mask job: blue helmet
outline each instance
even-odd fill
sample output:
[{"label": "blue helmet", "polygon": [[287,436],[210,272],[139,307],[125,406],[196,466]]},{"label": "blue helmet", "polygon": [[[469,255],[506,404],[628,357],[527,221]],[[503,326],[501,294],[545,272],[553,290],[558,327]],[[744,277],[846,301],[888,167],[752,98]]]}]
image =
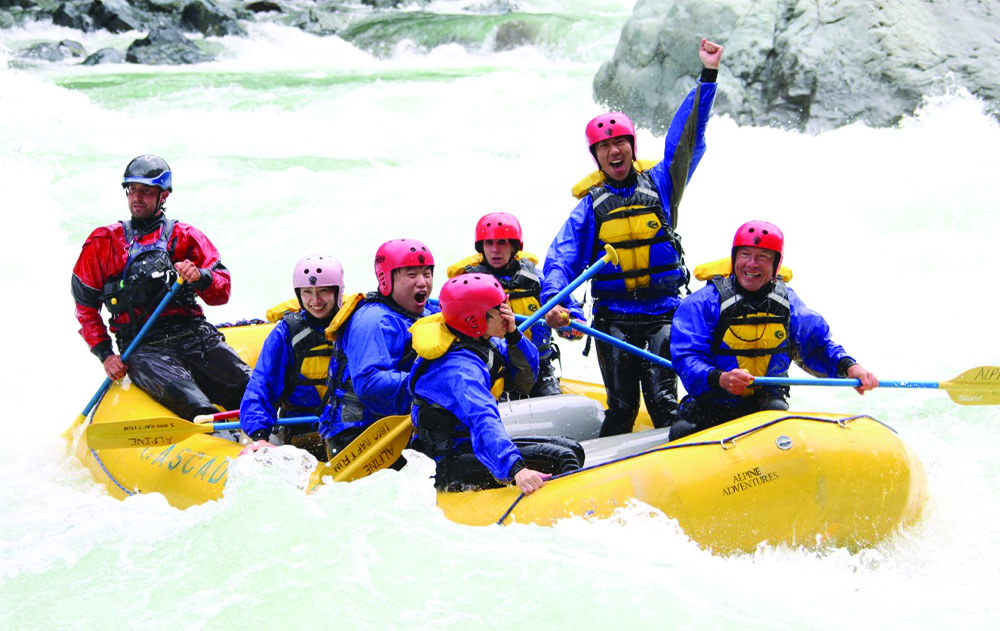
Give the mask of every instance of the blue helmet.
[{"label": "blue helmet", "polygon": [[166,161],[155,155],[141,155],[130,161],[125,170],[121,187],[126,188],[130,183],[137,183],[157,187],[172,193],[172,172]]}]

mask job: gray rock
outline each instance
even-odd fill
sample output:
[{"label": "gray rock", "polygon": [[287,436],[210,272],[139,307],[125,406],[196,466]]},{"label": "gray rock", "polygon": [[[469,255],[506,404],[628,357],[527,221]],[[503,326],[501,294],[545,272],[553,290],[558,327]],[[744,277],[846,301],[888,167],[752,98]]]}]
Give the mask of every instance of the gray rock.
[{"label": "gray rock", "polygon": [[212,56],[201,51],[195,43],[184,36],[177,28],[157,28],[150,32],[146,38],[135,40],[128,48],[126,58],[127,62],[151,65],[175,65],[199,63],[213,60]]},{"label": "gray rock", "polygon": [[113,48],[103,48],[85,58],[81,63],[88,66],[105,64],[120,63],[124,63],[125,59],[121,52]]},{"label": "gray rock", "polygon": [[232,35],[246,35],[246,31],[239,25],[233,12],[223,9],[210,0],[194,0],[184,7],[181,17],[181,27],[200,32],[205,35],[219,36]]},{"label": "gray rock", "polygon": [[536,25],[527,22],[523,20],[513,20],[502,23],[498,28],[495,35],[495,42],[494,46],[496,51],[510,50],[521,46],[533,44],[538,36],[538,29]]},{"label": "gray rock", "polygon": [[144,24],[139,12],[134,9],[124,0],[93,0],[88,10],[88,15],[92,18],[94,27],[98,29],[104,29],[113,33],[118,33],[136,30]]},{"label": "gray rock", "polygon": [[313,35],[324,36],[339,34],[346,27],[347,21],[343,16],[322,10],[310,8],[302,11],[295,12],[287,16],[283,21],[289,25],[300,29]]},{"label": "gray rock", "polygon": [[817,132],[860,121],[872,126],[892,126],[922,105],[924,97],[962,86],[985,101],[993,113],[1000,118],[1000,3],[983,0],[638,0],[611,60],[602,65],[594,80],[595,97],[606,105],[632,114],[638,123],[662,133],[672,114],[701,72],[696,49],[702,35],[725,46],[715,112],[729,114],[740,123]]},{"label": "gray rock", "polygon": [[52,16],[52,21],[56,25],[77,29],[85,32],[89,32],[94,30],[93,18],[89,15],[89,4],[80,2],[62,2]]},{"label": "gray rock", "polygon": [[39,59],[51,62],[56,62],[67,58],[79,57],[83,57],[87,54],[81,43],[71,40],[63,40],[59,42],[44,42],[33,45],[23,51],[20,56],[24,58],[33,59]]}]

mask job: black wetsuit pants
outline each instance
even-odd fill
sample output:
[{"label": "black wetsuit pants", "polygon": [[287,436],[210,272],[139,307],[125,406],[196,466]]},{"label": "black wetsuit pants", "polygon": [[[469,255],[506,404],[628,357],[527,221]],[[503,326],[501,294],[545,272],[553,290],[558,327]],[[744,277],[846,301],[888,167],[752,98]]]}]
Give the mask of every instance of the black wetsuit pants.
[{"label": "black wetsuit pants", "polygon": [[251,368],[226,344],[222,335],[214,326],[202,318],[174,317],[157,321],[142,342],[139,348],[132,353],[127,362],[129,376],[132,382],[160,403],[181,417],[191,420],[199,414],[212,414],[219,411],[212,405],[217,402],[227,410],[238,409],[251,373]]},{"label": "black wetsuit pants", "polygon": [[679,419],[671,425],[669,437],[671,441],[752,413],[765,410],[788,410],[787,396],[788,388],[769,389],[761,389],[755,394],[742,399],[733,406],[709,401],[703,397],[698,399],[688,396],[680,404]]},{"label": "black wetsuit pants", "polygon": [[[583,466],[585,455],[583,449],[577,441],[568,438],[556,436],[541,436],[539,437],[521,437],[512,439],[519,450],[527,468],[555,475],[577,470]],[[435,478],[435,487],[440,490],[455,491],[504,487],[504,483],[496,479],[474,454],[470,443],[465,443],[464,447],[458,449],[438,460]]]},{"label": "black wetsuit pants", "polygon": [[[639,409],[640,389],[655,428],[667,427],[676,419],[678,407],[677,398],[677,378],[674,371],[654,364],[618,347],[595,339],[599,363],[607,394],[607,408],[600,436],[605,437],[631,432]],[[673,312],[657,315],[612,313],[604,309],[598,309],[593,322],[594,328],[615,338],[659,356],[669,358],[669,340]]]}]

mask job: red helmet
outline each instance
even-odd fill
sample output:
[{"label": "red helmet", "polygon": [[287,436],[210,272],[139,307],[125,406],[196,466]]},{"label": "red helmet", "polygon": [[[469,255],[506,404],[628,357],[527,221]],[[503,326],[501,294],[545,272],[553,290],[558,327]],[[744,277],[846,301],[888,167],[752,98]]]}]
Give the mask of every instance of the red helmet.
[{"label": "red helmet", "polygon": [[636,134],[633,122],[623,112],[610,112],[597,116],[588,123],[585,130],[588,146],[594,156],[594,145],[603,140],[621,136],[629,136],[634,159],[636,152]]},{"label": "red helmet", "polygon": [[776,275],[783,257],[784,236],[782,232],[776,225],[764,221],[754,220],[746,223],[739,227],[734,237],[733,244],[733,256],[735,257],[736,248],[742,246],[758,247],[771,250],[777,253],[774,265]]},{"label": "red helmet", "polygon": [[503,239],[516,242],[515,252],[522,248],[523,240],[521,227],[516,217],[512,214],[500,212],[493,212],[485,215],[479,220],[476,227],[475,248],[478,252],[483,253],[483,241],[489,239],[496,240]]},{"label": "red helmet", "polygon": [[392,292],[392,274],[394,270],[407,267],[426,266],[434,266],[433,256],[425,244],[415,239],[395,239],[382,244],[376,252],[374,267],[380,293],[388,297]]},{"label": "red helmet", "polygon": [[337,258],[329,255],[311,255],[299,260],[293,272],[293,287],[298,295],[298,289],[307,287],[326,286],[335,287],[337,291],[337,307],[342,306],[342,299],[344,287],[344,279],[343,267]]},{"label": "red helmet", "polygon": [[488,274],[462,274],[447,281],[441,289],[439,302],[445,322],[453,328],[470,337],[477,338],[485,336],[487,331],[486,312],[504,302],[506,295],[503,289],[493,276]]}]

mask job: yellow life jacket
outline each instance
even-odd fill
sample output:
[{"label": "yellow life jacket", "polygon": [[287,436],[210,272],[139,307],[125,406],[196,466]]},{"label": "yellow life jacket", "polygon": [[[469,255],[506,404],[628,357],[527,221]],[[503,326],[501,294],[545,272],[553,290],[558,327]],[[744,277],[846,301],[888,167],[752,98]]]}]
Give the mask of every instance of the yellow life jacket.
[{"label": "yellow life jacket", "polygon": [[[417,355],[425,360],[438,359],[451,349],[463,349],[470,350],[483,360],[489,370],[491,381],[491,394],[498,400],[503,392],[505,371],[503,360],[492,344],[483,344],[467,338],[457,336],[446,324],[441,312],[417,320],[409,329],[413,348]],[[413,379],[419,378],[419,372]]]},{"label": "yellow life jacket", "polygon": [[[696,279],[703,281],[707,281],[715,277],[724,277],[729,276],[732,272],[732,261],[731,257],[727,257],[710,262],[701,264],[695,267],[693,274]],[[786,283],[791,281],[793,276],[793,271],[785,265],[781,265],[778,271],[778,277]]]},{"label": "yellow life jacket", "polygon": [[[752,306],[735,289],[735,276],[710,278],[718,292],[720,303],[719,319],[713,334],[711,350],[714,354],[734,356],[740,368],[746,370],[755,376],[766,376],[772,356],[779,353],[787,354],[789,349],[790,309],[787,286],[781,279],[775,280],[772,288],[764,300]],[[748,388],[743,396],[749,396],[755,388]]]},{"label": "yellow life jacket", "polygon": [[345,297],[340,308],[325,331],[325,335],[328,340],[332,340],[336,339],[338,331],[346,324],[353,315],[356,310],[365,300],[365,294],[357,293]]},{"label": "yellow life jacket", "polygon": [[[577,184],[572,187],[572,193],[575,198],[581,199],[588,194],[591,188],[603,186],[607,178],[606,174],[599,169],[582,178]],[[634,169],[638,172],[648,171],[656,165],[659,161],[645,160],[634,160],[633,165]]]},{"label": "yellow life jacket", "polygon": [[[483,273],[492,275],[500,284],[509,298],[509,303],[513,313],[528,316],[533,314],[540,308],[541,276],[537,268],[538,258],[533,254],[519,251],[514,258],[520,263],[509,274],[499,273],[483,263],[481,254],[471,255],[447,268],[449,278],[465,273]],[[526,335],[530,340],[533,332],[529,330]]]},{"label": "yellow life jacket", "polygon": [[286,315],[290,313],[300,312],[301,306],[297,298],[292,298],[276,305],[270,308],[266,311],[266,318],[268,322],[275,323],[279,321]]},{"label": "yellow life jacket", "polygon": [[675,295],[688,281],[688,274],[683,262],[683,249],[664,209],[655,185],[647,170],[655,163],[633,163],[636,170],[636,185],[632,194],[627,197],[620,196],[604,186],[606,175],[600,171],[590,175],[574,187],[574,195],[581,193],[580,188],[586,183],[591,185],[586,193],[591,199],[594,215],[595,237],[590,260],[595,261],[602,256],[605,244],[610,244],[618,251],[619,265],[609,265],[594,277],[590,292],[594,297],[611,299],[656,298],[666,295]]},{"label": "yellow life jacket", "polygon": [[289,398],[294,389],[301,386],[315,386],[321,401],[326,401],[327,387],[327,379],[332,351],[332,345],[322,333],[307,324],[300,311],[282,316],[288,332],[287,340],[292,351],[293,365],[285,374],[285,383],[280,405],[283,415],[296,414],[315,414],[316,410],[302,409],[290,402]]}]

